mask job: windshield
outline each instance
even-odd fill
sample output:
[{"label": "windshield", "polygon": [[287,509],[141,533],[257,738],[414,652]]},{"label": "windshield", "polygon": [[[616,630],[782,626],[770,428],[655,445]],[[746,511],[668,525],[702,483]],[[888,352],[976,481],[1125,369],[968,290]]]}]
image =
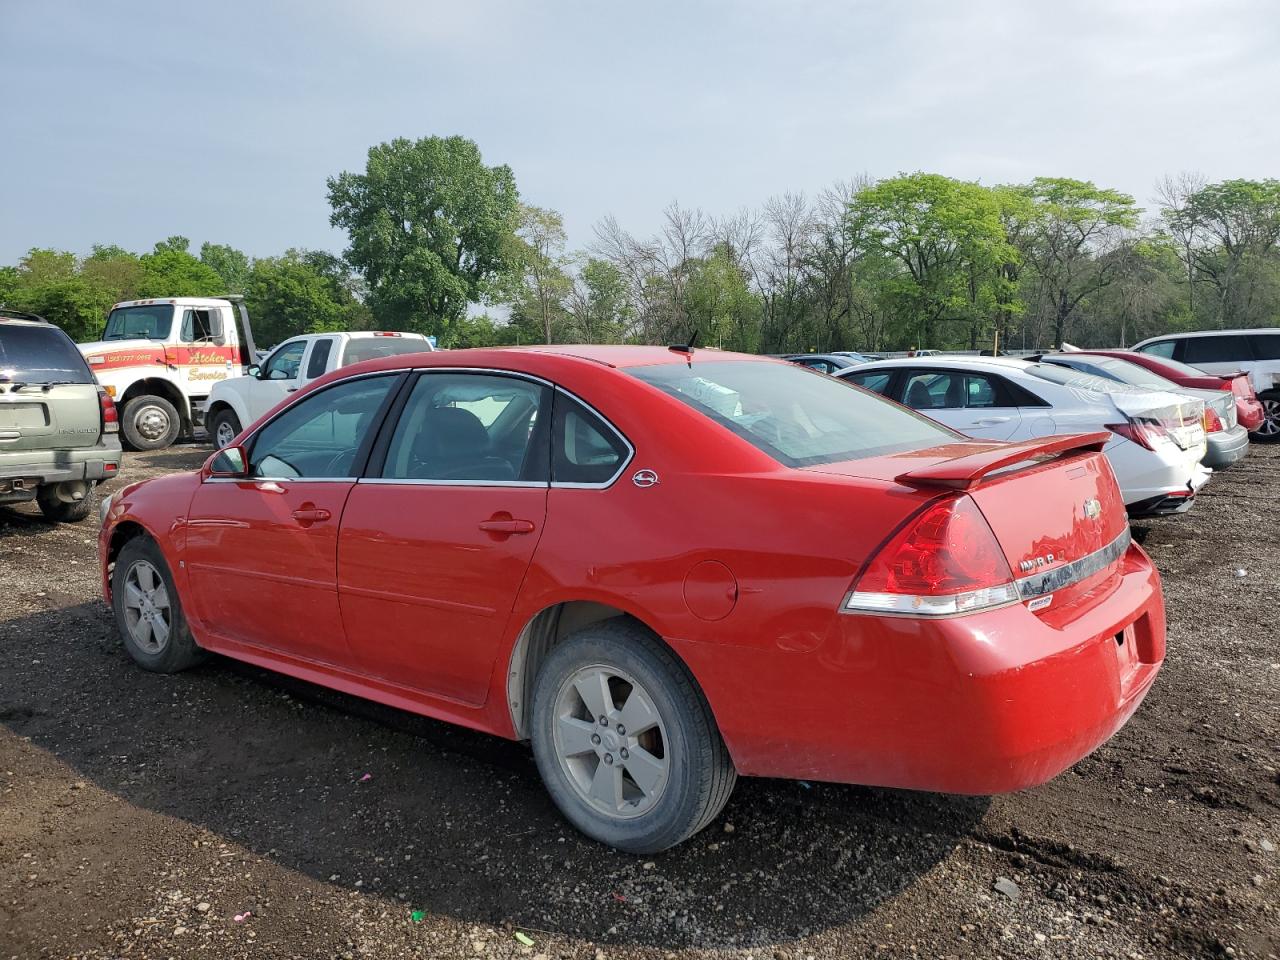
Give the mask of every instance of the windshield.
[{"label": "windshield", "polygon": [[844,381],[821,375],[789,363],[734,361],[711,361],[630,368],[626,372],[678,399],[787,466],[801,467],[922,449],[953,442],[961,436],[932,421]]},{"label": "windshield", "polygon": [[0,324],[0,383],[90,383],[94,380],[86,362],[74,343],[58,328],[44,325]]},{"label": "windshield", "polygon": [[151,305],[126,307],[114,309],[109,316],[102,339],[107,341],[133,339],[166,340],[169,335],[173,318],[174,306],[170,304],[155,304]]},{"label": "windshield", "polygon": [[429,351],[430,347],[424,339],[399,337],[374,336],[349,339],[344,356],[343,365],[349,365],[362,361],[380,357]]}]

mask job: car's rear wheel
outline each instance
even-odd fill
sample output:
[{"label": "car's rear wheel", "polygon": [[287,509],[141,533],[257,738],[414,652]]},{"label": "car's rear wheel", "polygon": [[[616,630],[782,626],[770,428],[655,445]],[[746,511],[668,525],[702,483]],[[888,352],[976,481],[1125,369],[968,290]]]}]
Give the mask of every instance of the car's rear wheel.
[{"label": "car's rear wheel", "polygon": [[573,825],[592,838],[630,853],[653,853],[672,847],[706,827],[725,806],[737,776],[706,700],[683,665],[662,643],[631,621],[616,618],[585,628],[551,650],[535,681],[532,710],[532,743],[539,770],[553,801]]},{"label": "car's rear wheel", "polygon": [[131,399],[125,404],[121,416],[121,428],[125,441],[132,449],[141,451],[165,448],[173,444],[181,431],[181,420],[175,406],[163,397],[152,395],[143,395]]},{"label": "car's rear wheel", "polygon": [[92,503],[92,485],[86,481],[70,481],[41,485],[37,491],[37,502],[42,513],[49,520],[65,523],[82,521],[90,515]]},{"label": "car's rear wheel", "polygon": [[228,446],[231,442],[241,431],[242,427],[234,411],[229,408],[225,408],[218,411],[210,420],[208,430],[210,436],[215,446],[220,449]]},{"label": "car's rear wheel", "polygon": [[197,663],[203,656],[189,630],[169,568],[157,544],[148,537],[141,536],[128,541],[119,553],[112,575],[112,597],[115,616],[126,650],[134,661],[147,670],[165,673],[179,672]]},{"label": "car's rear wheel", "polygon": [[1252,436],[1256,440],[1264,442],[1280,442],[1280,392],[1272,392],[1258,396],[1263,409],[1264,419]]}]

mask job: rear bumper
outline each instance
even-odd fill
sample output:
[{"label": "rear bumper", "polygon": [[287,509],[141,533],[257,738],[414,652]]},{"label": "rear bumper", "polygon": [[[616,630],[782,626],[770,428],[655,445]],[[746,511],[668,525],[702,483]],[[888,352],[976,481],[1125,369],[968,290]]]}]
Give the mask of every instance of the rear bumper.
[{"label": "rear bumper", "polygon": [[117,476],[121,461],[121,446],[118,437],[111,436],[92,447],[58,450],[31,450],[0,452],[0,503],[33,499],[35,487],[46,484],[81,480],[99,484]]},{"label": "rear bumper", "polygon": [[929,621],[914,618],[838,615],[834,630],[816,650],[792,651],[785,636],[770,650],[713,650],[719,644],[674,642],[704,686],[739,772],[751,775],[814,779],[967,794],[992,794],[1028,788],[1045,782],[1090,753],[1123,726],[1149,691],[1165,655],[1165,620],[1158,573],[1136,544],[1126,552],[1121,572],[1073,603],[1033,615],[1022,603],[971,616]]},{"label": "rear bumper", "polygon": [[1126,495],[1126,510],[1131,518],[1160,516],[1181,513],[1190,510],[1199,491],[1211,478],[1212,470],[1198,465],[1189,480],[1167,486],[1137,491],[1137,499],[1130,500]]},{"label": "rear bumper", "polygon": [[1248,429],[1238,423],[1233,429],[1208,434],[1207,439],[1207,451],[1202,463],[1207,467],[1218,468],[1227,466],[1243,458],[1248,453],[1249,439]]}]

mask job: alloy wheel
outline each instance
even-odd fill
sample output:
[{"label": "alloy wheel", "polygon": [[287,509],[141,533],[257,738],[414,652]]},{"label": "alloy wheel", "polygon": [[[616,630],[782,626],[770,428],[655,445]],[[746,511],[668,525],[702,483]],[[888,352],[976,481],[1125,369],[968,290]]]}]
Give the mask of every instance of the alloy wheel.
[{"label": "alloy wheel", "polygon": [[218,448],[223,448],[229,445],[236,435],[237,432],[233,429],[231,423],[225,420],[220,420],[217,426],[215,434],[215,443]]},{"label": "alloy wheel", "polygon": [[1256,431],[1260,436],[1269,437],[1280,435],[1280,400],[1274,399],[1263,399],[1259,401],[1263,407],[1264,419]]},{"label": "alloy wheel", "polygon": [[172,610],[164,581],[154,565],[145,560],[136,560],[125,575],[123,603],[127,628],[133,640],[142,651],[149,654],[160,654],[168,642],[172,625]]},{"label": "alloy wheel", "polygon": [[566,680],[557,693],[553,737],[554,749],[561,768],[579,796],[598,812],[617,819],[633,819],[650,811],[660,798],[668,782],[671,760],[666,729],[652,698],[634,678],[614,667],[596,664],[578,670]]}]

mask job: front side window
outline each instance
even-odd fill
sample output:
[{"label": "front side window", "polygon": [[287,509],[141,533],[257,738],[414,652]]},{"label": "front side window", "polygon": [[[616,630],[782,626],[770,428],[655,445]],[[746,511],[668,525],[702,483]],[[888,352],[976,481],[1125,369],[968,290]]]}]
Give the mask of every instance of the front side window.
[{"label": "front side window", "polygon": [[1177,342],[1174,340],[1159,341],[1137,348],[1140,352],[1167,359],[1172,359],[1174,354]]},{"label": "front side window", "polygon": [[585,406],[563,393],[556,395],[552,450],[552,481],[559,484],[580,484],[601,485],[610,483],[630,456],[630,448],[618,433]]},{"label": "front side window", "polygon": [[213,308],[186,308],[183,313],[181,332],[181,340],[188,343],[197,342],[222,342],[223,334],[221,311]]},{"label": "front side window", "polygon": [[103,337],[105,341],[136,339],[167,340],[170,332],[175,308],[169,304],[155,304],[151,305],[124,307],[111,310]]},{"label": "front side window", "polygon": [[835,378],[817,376],[791,364],[756,361],[697,361],[628,368],[627,373],[672,396],[753,445],[786,466],[798,467],[822,464],[926,448],[956,441],[960,434]]},{"label": "front side window", "polygon": [[866,389],[882,395],[887,395],[892,377],[892,373],[888,371],[882,372],[872,372],[848,375],[842,378]]},{"label": "front side window", "polygon": [[306,341],[297,340],[288,342],[279,347],[267,360],[263,369],[263,379],[272,380],[291,380],[297,378],[303,355],[306,348]]},{"label": "front side window", "polygon": [[380,409],[397,377],[391,374],[345,381],[312,394],[287,409],[263,428],[253,441],[249,460],[250,476],[260,478],[293,479],[298,478],[352,478],[361,446],[370,437]]},{"label": "front side window", "polygon": [[547,483],[547,423],[550,404],[549,388],[522,379],[490,374],[432,373],[419,375],[393,432],[381,474],[384,479],[468,483]]},{"label": "front side window", "polygon": [[1183,360],[1188,364],[1233,362],[1251,360],[1252,356],[1248,341],[1244,336],[1219,336],[1189,337],[1185,340]]}]

